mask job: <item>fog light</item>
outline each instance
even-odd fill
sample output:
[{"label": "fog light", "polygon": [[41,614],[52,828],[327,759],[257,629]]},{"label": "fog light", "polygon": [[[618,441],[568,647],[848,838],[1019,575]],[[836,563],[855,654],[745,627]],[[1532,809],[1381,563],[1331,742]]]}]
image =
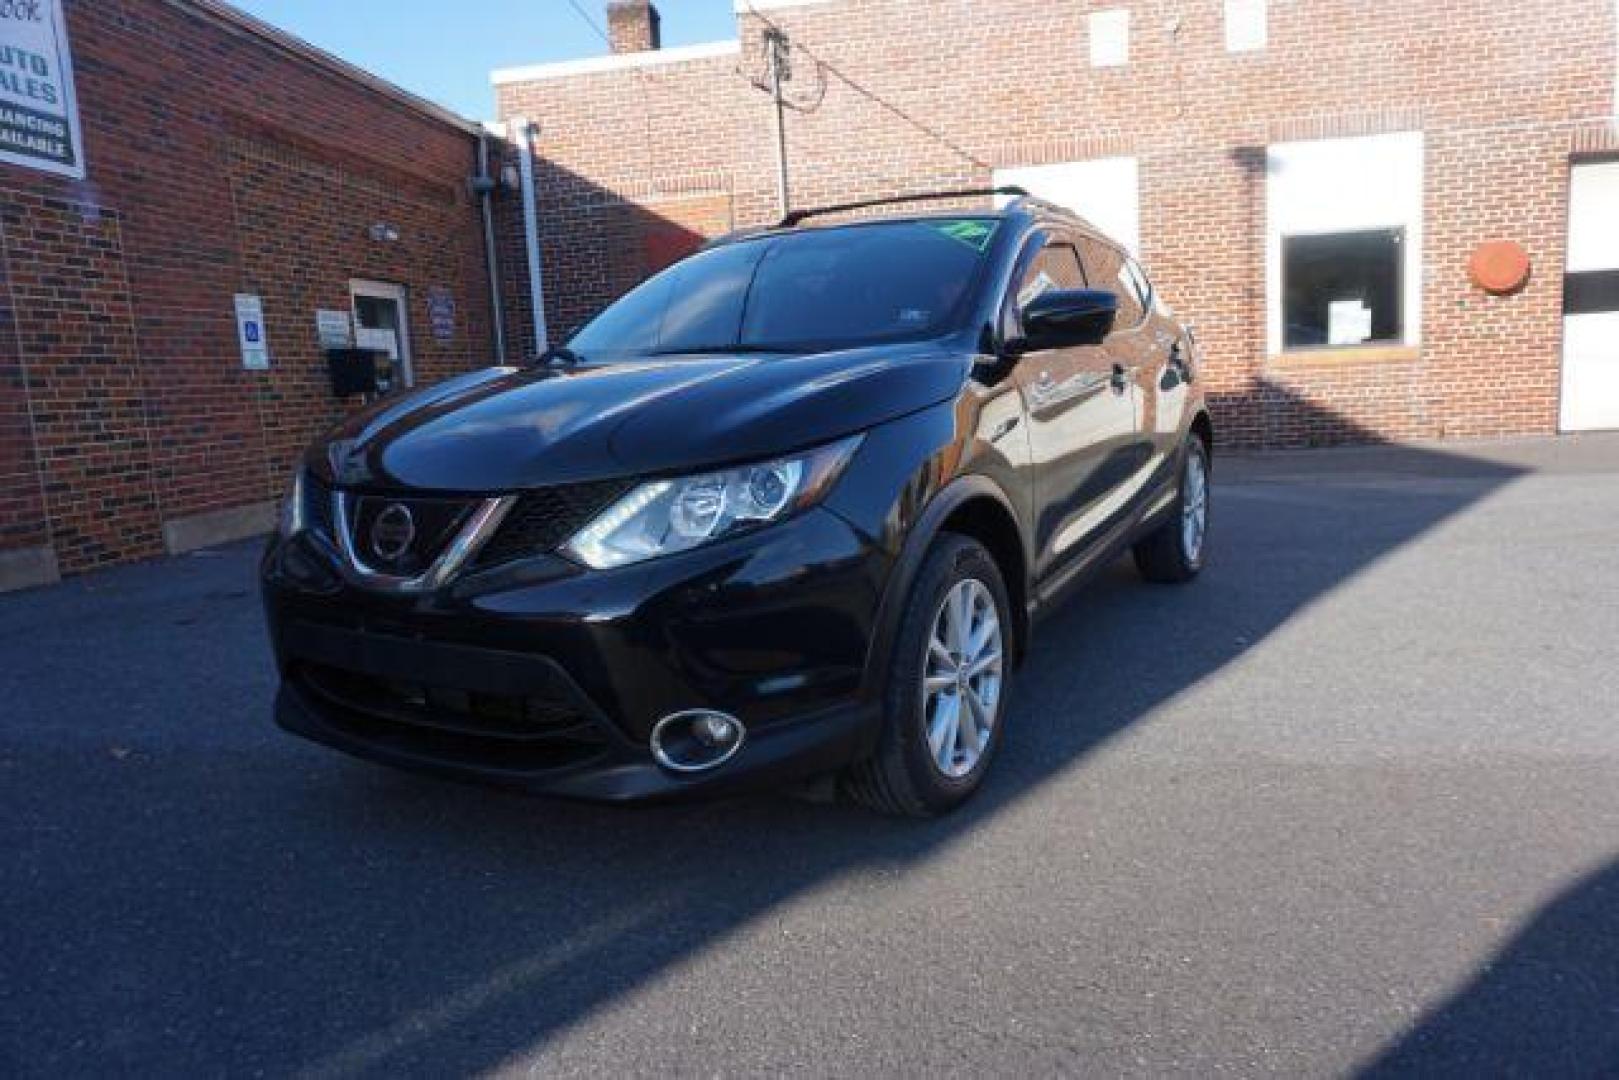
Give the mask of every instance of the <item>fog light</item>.
[{"label": "fog light", "polygon": [[745,737],[745,728],[737,718],[712,710],[692,710],[665,717],[655,726],[650,739],[650,749],[660,765],[678,772],[701,772],[716,768],[732,758],[740,749]]}]

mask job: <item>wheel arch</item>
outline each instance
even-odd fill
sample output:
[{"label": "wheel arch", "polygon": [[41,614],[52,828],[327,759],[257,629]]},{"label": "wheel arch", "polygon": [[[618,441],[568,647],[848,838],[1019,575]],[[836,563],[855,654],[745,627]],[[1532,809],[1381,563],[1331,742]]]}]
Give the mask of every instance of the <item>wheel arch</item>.
[{"label": "wheel arch", "polygon": [[1203,442],[1207,460],[1212,464],[1214,454],[1215,436],[1212,418],[1206,409],[1199,408],[1190,425],[1190,431],[1197,436]]},{"label": "wheel arch", "polygon": [[1023,532],[1009,496],[991,478],[978,474],[957,477],[938,492],[920,514],[906,536],[887,583],[879,608],[878,625],[866,671],[869,692],[879,693],[888,667],[906,600],[929,550],[939,535],[949,533],[968,536],[985,546],[1001,571],[1012,608],[1013,664],[1024,657],[1032,628],[1029,614],[1028,553]]}]

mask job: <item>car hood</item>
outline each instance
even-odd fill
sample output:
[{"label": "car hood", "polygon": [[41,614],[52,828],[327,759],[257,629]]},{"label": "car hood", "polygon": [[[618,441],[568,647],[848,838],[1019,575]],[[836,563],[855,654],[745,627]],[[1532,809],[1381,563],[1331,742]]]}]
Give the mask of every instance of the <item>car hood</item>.
[{"label": "car hood", "polygon": [[486,493],[614,477],[688,472],[722,464],[760,459],[840,438],[955,396],[968,374],[969,358],[933,343],[796,356],[744,354],[707,355],[561,368],[493,368],[465,375],[401,398],[386,400],[351,418],[311,451],[310,463],[319,473],[346,485]]}]

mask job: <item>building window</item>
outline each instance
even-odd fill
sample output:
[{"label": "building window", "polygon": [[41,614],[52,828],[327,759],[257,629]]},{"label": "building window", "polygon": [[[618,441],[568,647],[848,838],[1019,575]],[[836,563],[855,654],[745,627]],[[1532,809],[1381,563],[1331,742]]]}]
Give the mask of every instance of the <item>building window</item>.
[{"label": "building window", "polygon": [[1423,148],[1421,133],[1398,134],[1281,144],[1268,147],[1266,176],[1268,348],[1272,354],[1298,349],[1384,345],[1416,346],[1420,339]]},{"label": "building window", "polygon": [[1284,348],[1400,342],[1403,334],[1402,259],[1403,229],[1387,229],[1316,235],[1283,237],[1283,292]]},{"label": "building window", "polygon": [[1268,36],[1267,21],[1267,10],[1268,0],[1225,0],[1224,7],[1225,42],[1227,51],[1238,52],[1262,50],[1266,48]]},{"label": "building window", "polygon": [[1113,8],[1092,12],[1088,18],[1090,61],[1092,68],[1127,66],[1129,59],[1130,12],[1123,8]]}]

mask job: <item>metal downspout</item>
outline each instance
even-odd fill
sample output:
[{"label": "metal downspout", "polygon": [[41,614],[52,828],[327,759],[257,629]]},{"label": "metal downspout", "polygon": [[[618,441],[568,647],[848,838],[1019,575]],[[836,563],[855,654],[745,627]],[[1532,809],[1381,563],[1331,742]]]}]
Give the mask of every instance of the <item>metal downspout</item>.
[{"label": "metal downspout", "polygon": [[538,233],[539,224],[535,178],[534,144],[538,136],[538,124],[519,117],[514,119],[520,151],[519,159],[529,276],[530,303],[534,324],[535,356],[542,355],[549,346],[549,339],[543,300],[541,256]]},{"label": "metal downspout", "polygon": [[503,306],[493,222],[492,199],[496,185],[489,169],[489,142],[487,134],[480,131],[478,138],[478,171],[475,186],[480,198],[486,265],[489,287],[489,297],[496,364],[503,367],[507,361],[507,353]]}]

